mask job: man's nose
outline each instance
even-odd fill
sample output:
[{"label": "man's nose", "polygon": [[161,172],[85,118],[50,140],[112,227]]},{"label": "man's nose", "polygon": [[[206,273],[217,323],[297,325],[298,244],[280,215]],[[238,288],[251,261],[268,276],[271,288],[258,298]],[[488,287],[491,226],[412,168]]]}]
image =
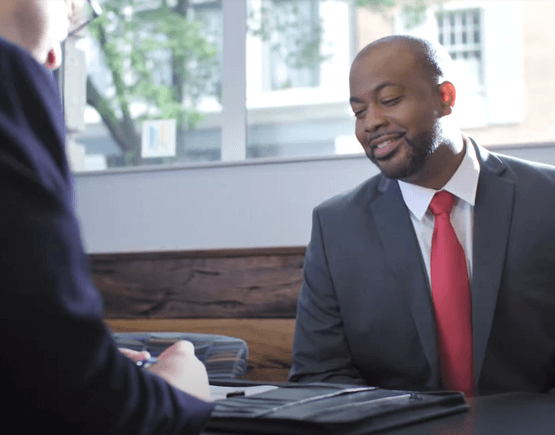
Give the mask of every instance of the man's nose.
[{"label": "man's nose", "polygon": [[366,113],[365,122],[365,131],[372,133],[376,131],[381,127],[387,124],[387,118],[382,110],[374,106],[369,106]]}]

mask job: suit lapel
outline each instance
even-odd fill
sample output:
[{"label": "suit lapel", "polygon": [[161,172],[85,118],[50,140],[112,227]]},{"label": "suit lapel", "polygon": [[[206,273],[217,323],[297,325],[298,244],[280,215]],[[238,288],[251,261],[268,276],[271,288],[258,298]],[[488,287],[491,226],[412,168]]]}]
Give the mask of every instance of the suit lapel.
[{"label": "suit lapel", "polygon": [[[474,143],[481,166],[474,212],[473,273],[471,285],[472,302],[475,375],[478,381],[482,369],[501,281],[513,207],[514,195],[514,184],[512,180],[500,176],[505,170],[504,164],[495,156]],[[401,287],[410,289],[411,310],[424,352],[432,370],[433,379],[440,379],[435,322],[430,287],[418,242],[398,185],[395,181],[383,177],[378,189],[382,194],[371,203],[371,210],[374,217],[387,261],[391,266]]]},{"label": "suit lapel", "polygon": [[398,284],[402,288],[410,289],[409,293],[412,314],[424,352],[432,371],[433,380],[440,380],[439,364],[436,340],[436,330],[429,284],[419,244],[415,234],[408,210],[403,200],[401,192],[397,182],[383,177],[378,189],[383,193],[371,203],[371,208],[384,249],[387,262],[393,268]]},{"label": "suit lapel", "polygon": [[495,156],[489,153],[484,149],[476,146],[477,153],[481,166],[474,212],[473,267],[473,275],[471,284],[474,350],[475,378],[479,380],[488,342],[501,281],[512,214],[514,197],[514,184],[512,180],[500,176],[505,170],[504,164]]}]

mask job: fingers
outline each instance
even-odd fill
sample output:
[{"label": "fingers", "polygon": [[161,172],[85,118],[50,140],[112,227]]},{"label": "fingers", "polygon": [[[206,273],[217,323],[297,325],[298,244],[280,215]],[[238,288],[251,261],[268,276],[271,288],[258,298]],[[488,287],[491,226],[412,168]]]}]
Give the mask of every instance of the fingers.
[{"label": "fingers", "polygon": [[163,361],[173,356],[178,357],[195,357],[195,351],[194,346],[191,342],[182,340],[175,343],[160,354],[157,361]]},{"label": "fingers", "polygon": [[150,358],[150,353],[147,351],[136,351],[131,349],[123,348],[119,348],[119,351],[130,359],[135,362],[141,361]]},{"label": "fingers", "polygon": [[210,391],[207,373],[204,364],[195,356],[193,343],[185,341],[179,341],[164,351],[158,358],[157,363],[145,369],[163,378],[169,383],[187,393],[206,401],[210,401]]}]

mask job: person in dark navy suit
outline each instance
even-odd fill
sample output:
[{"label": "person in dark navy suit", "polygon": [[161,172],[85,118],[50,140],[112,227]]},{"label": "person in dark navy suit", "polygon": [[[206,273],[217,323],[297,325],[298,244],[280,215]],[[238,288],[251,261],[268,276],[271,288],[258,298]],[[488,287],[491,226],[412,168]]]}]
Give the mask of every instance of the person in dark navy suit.
[{"label": "person in dark navy suit", "polygon": [[[118,350],[103,322],[101,297],[90,280],[87,257],[83,249],[77,220],[74,213],[72,179],[65,156],[65,129],[59,93],[49,68],[56,68],[61,61],[59,43],[68,33],[68,7],[73,8],[75,1],[53,0],[0,0],[0,196],[2,205],[0,215],[0,332],[2,339],[2,355],[0,362],[4,425],[17,433],[94,434],[195,434],[202,430],[212,411],[206,369],[196,357],[191,343],[180,341],[160,355],[158,362],[148,369],[138,368],[134,361]],[[137,360],[141,355],[130,355]]]},{"label": "person in dark navy suit", "polygon": [[466,259],[471,307],[469,314],[471,346],[462,359],[472,352],[470,363],[476,395],[518,391],[554,393],[555,382],[555,168],[491,153],[460,132],[455,112],[456,91],[452,73],[453,64],[443,47],[424,40],[400,35],[383,38],[368,45],[354,60],[350,76],[351,107],[356,117],[355,135],[369,158],[382,172],[349,192],[330,199],[314,209],[311,239],[306,252],[303,283],[298,302],[290,380],[364,384],[391,389],[432,390],[445,388],[431,278],[432,237],[435,221],[429,206],[437,191],[445,190],[455,197],[450,221]]}]

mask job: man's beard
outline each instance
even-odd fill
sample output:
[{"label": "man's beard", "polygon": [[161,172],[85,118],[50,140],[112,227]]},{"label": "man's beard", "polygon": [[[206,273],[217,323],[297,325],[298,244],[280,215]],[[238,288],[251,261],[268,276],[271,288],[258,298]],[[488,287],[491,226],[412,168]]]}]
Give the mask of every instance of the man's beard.
[{"label": "man's beard", "polygon": [[[386,161],[376,159],[373,154],[368,156],[371,161],[375,164],[386,177],[393,179],[405,179],[410,177],[421,169],[440,143],[437,128],[436,130],[421,133],[412,140],[409,140],[405,135],[403,138],[408,145],[409,156],[402,164],[395,167],[383,166],[379,163]],[[395,158],[394,154],[389,158]]]}]

